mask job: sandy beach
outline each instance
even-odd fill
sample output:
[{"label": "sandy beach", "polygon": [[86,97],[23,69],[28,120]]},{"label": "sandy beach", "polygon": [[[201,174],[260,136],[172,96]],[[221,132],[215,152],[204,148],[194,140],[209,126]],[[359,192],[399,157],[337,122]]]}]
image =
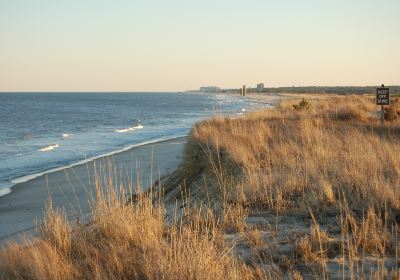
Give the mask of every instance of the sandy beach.
[{"label": "sandy beach", "polygon": [[0,244],[12,238],[18,238],[22,233],[30,235],[34,233],[35,221],[40,221],[43,217],[47,199],[51,196],[54,208],[65,209],[70,220],[84,217],[90,210],[88,199],[95,189],[94,180],[94,165],[97,171],[97,177],[103,178],[112,175],[116,181],[134,185],[140,179],[144,188],[148,187],[152,183],[159,177],[174,171],[181,161],[184,145],[186,137],[174,139],[136,147],[129,150],[106,157],[100,158],[94,161],[44,175],[31,180],[14,186],[11,193],[0,198]]}]

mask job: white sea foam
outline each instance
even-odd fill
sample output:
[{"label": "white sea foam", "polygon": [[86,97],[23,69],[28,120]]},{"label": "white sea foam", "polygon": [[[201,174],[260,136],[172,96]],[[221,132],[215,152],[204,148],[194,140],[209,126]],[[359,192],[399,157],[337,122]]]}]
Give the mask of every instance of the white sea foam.
[{"label": "white sea foam", "polygon": [[50,151],[59,147],[59,145],[57,144],[53,144],[51,145],[50,145],[46,147],[40,149],[37,151],[44,152]]},{"label": "white sea foam", "polygon": [[0,197],[4,196],[10,193],[11,193],[11,188],[7,188],[9,187],[5,188],[0,188]]},{"label": "white sea foam", "polygon": [[62,135],[63,138],[67,138],[70,137],[70,134],[64,133]]},{"label": "white sea foam", "polygon": [[121,133],[125,133],[132,132],[136,129],[133,127],[129,127],[131,128],[119,129],[114,130],[114,132]]},{"label": "white sea foam", "polygon": [[132,132],[136,129],[141,129],[144,127],[140,124],[136,125],[137,126],[122,129],[118,129],[114,130],[114,132],[121,133],[127,133]]}]

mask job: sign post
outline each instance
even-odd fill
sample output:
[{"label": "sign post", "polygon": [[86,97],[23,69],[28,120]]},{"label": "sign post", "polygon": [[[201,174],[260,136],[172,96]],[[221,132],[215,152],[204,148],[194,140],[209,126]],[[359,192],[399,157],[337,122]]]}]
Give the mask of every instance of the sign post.
[{"label": "sign post", "polygon": [[376,100],[376,104],[381,106],[381,122],[383,125],[384,121],[384,106],[390,104],[390,97],[389,88],[385,87],[382,83],[382,86],[379,88],[377,88]]}]

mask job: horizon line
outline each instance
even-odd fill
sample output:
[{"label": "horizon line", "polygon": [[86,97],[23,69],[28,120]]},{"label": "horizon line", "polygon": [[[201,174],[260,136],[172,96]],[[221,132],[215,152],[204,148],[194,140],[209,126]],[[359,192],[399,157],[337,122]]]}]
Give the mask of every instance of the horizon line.
[{"label": "horizon line", "polygon": [[[184,90],[170,91],[172,90],[164,91],[91,91],[93,90],[87,91],[83,90],[83,91],[61,91],[53,90],[55,91],[47,90],[41,91],[37,90],[29,91],[0,91],[0,94],[9,93],[181,93],[193,91],[199,91],[199,89],[188,89]],[[335,86],[317,85],[301,85],[297,86],[293,85],[291,86],[285,86],[265,87],[265,89],[270,89],[293,88],[324,88],[370,88],[379,87],[382,85],[339,85]],[[219,87],[220,89],[225,90],[239,89],[242,87],[233,87],[227,88]],[[385,85],[385,87],[400,87],[400,84],[393,84],[391,85]]]}]

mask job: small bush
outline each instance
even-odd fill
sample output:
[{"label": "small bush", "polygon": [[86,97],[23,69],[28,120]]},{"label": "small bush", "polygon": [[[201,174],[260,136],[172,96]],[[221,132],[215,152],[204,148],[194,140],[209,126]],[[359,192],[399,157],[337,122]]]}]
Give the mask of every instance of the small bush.
[{"label": "small bush", "polygon": [[384,118],[385,120],[390,122],[395,120],[399,118],[400,114],[400,99],[398,98],[396,98],[396,99],[392,101],[390,105],[388,107],[384,108]]},{"label": "small bush", "polygon": [[293,105],[293,108],[297,110],[302,110],[311,108],[310,107],[310,105],[308,101],[304,98],[303,97],[302,101],[298,102],[300,103],[298,104]]},{"label": "small bush", "polygon": [[386,108],[384,108],[384,117],[385,121],[389,121],[390,122],[396,120],[398,117],[396,110],[391,106],[390,106]]}]

